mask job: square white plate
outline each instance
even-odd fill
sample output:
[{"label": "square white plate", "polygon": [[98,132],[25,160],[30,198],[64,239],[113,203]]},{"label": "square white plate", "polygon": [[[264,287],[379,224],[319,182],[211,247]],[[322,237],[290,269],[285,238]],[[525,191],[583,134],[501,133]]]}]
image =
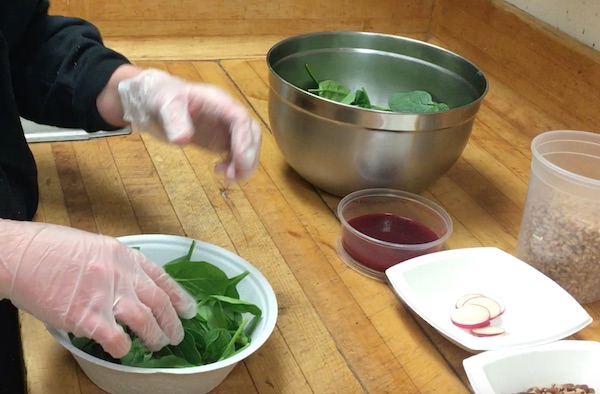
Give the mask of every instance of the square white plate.
[{"label": "square white plate", "polygon": [[492,393],[505,394],[523,392],[534,386],[543,387],[549,387],[553,384],[585,384],[599,392],[600,386],[600,343],[595,341],[571,340],[564,340],[528,349],[504,350],[482,353],[466,359],[462,362],[475,394],[488,394]]},{"label": "square white plate", "polygon": [[[483,247],[442,251],[417,257],[393,266],[386,271],[386,276],[400,299],[429,324],[449,339],[470,352],[490,350],[523,348],[556,341],[573,334],[591,323],[592,319],[582,306],[558,284],[528,264],[497,248]],[[476,337],[467,330],[459,328],[451,322],[450,315],[459,297],[469,293],[479,293],[502,302],[506,309],[502,315],[492,321],[492,325],[500,326],[506,331],[505,335],[489,337]]]}]

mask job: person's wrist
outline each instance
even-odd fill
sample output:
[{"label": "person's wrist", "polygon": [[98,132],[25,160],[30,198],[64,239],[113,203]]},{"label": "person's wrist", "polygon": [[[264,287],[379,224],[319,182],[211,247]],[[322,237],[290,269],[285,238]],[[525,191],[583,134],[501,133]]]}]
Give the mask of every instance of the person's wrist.
[{"label": "person's wrist", "polygon": [[105,87],[97,97],[96,103],[98,111],[102,118],[108,123],[115,126],[125,126],[129,123],[123,119],[123,108],[120,95],[118,91],[118,86],[120,82],[134,77],[145,71],[141,68],[130,64],[125,64],[120,66],[114,71]]}]

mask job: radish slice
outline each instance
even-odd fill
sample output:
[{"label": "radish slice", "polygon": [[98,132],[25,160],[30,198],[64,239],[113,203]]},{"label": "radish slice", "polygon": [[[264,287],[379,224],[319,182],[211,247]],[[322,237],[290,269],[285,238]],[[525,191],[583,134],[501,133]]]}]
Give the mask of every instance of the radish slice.
[{"label": "radish slice", "polygon": [[460,307],[464,306],[465,302],[472,298],[478,297],[483,295],[477,293],[469,293],[459,297],[455,304],[456,308],[460,308]]},{"label": "radish slice", "polygon": [[453,310],[450,317],[453,323],[460,328],[470,329],[488,326],[490,323],[490,313],[488,309],[480,305],[474,304],[470,304]]},{"label": "radish slice", "polygon": [[495,300],[500,306],[500,312],[498,316],[502,315],[504,312],[506,308],[505,304],[500,300],[496,299]]},{"label": "radish slice", "polygon": [[500,327],[494,326],[485,326],[487,327],[483,327],[475,328],[471,329],[471,333],[476,336],[481,337],[488,337],[501,335],[505,333],[505,330]]},{"label": "radish slice", "polygon": [[466,300],[463,306],[470,305],[474,305],[472,304],[479,305],[484,307],[489,310],[490,316],[490,320],[495,318],[499,316],[503,311],[502,306],[495,300],[485,296],[478,296]]}]

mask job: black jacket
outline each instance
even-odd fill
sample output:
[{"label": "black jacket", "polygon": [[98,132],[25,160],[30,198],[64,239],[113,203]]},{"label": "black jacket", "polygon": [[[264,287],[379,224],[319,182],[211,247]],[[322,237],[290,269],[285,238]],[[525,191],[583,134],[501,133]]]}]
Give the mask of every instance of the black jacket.
[{"label": "black jacket", "polygon": [[128,62],[125,57],[103,46],[99,32],[94,26],[80,19],[48,15],[48,0],[0,0],[0,217],[25,220],[33,219],[38,203],[37,175],[34,159],[27,145],[19,119],[20,116],[38,123],[64,127],[82,128],[88,131],[115,129],[99,116],[95,103],[96,98],[116,68]]}]

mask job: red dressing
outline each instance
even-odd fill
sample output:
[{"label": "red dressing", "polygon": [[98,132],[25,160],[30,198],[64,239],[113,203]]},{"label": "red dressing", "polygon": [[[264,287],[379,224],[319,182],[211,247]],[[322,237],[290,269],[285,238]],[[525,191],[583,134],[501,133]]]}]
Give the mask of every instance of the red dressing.
[{"label": "red dressing", "polygon": [[347,253],[360,263],[369,268],[381,272],[398,263],[417,256],[442,249],[442,244],[436,244],[430,248],[422,249],[409,248],[409,245],[424,244],[438,240],[438,235],[428,227],[418,222],[408,218],[386,213],[378,213],[359,216],[349,220],[349,225],[363,234],[380,241],[390,242],[397,245],[391,247],[367,240],[356,235],[344,228],[342,234],[342,240],[343,246]]},{"label": "red dressing", "polygon": [[430,229],[422,224],[408,218],[384,213],[377,213],[373,214],[368,214],[356,217],[347,222],[354,228],[364,234],[376,239],[397,244],[419,244],[431,242],[437,240],[438,236]]}]

